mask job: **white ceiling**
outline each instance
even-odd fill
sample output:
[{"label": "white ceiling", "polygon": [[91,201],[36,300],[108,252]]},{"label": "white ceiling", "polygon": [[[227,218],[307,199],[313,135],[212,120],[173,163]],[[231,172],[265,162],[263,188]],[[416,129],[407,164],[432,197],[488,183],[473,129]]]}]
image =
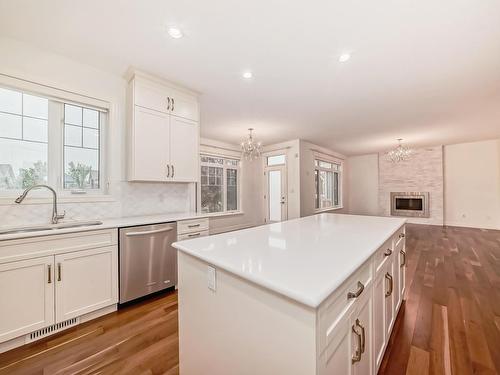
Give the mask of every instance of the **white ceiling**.
[{"label": "white ceiling", "polygon": [[[263,0],[240,1],[230,0],[127,0],[91,0],[79,1],[57,0],[0,0],[0,34],[27,42],[120,75],[131,65],[175,81],[202,92],[202,136],[224,141],[239,142],[249,127],[255,127],[257,137],[267,144],[299,137],[350,155],[389,149],[399,137],[414,146],[470,141],[500,136],[500,0],[444,0],[317,1]],[[172,40],[165,32],[165,25],[179,25],[186,35],[183,39]],[[346,50],[352,53],[351,61],[341,64],[337,57]],[[242,79],[241,73],[249,68],[255,76],[249,81]]]}]

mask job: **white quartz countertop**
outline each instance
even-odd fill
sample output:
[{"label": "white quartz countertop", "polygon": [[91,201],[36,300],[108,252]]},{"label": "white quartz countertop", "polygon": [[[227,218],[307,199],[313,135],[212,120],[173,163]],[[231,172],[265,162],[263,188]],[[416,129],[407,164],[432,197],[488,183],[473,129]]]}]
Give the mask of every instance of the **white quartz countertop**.
[{"label": "white quartz countertop", "polygon": [[311,307],[316,308],[352,274],[387,240],[405,223],[406,219],[383,217],[363,216],[325,213],[294,220],[174,243],[174,247],[184,252],[245,279]]},{"label": "white quartz countertop", "polygon": [[[95,230],[117,228],[158,223],[170,222],[207,217],[211,215],[194,213],[174,213],[172,214],[156,215],[140,216],[122,217],[110,219],[102,219],[102,224],[69,228],[51,229],[47,230],[18,233],[4,234],[0,234],[0,241],[33,237],[71,233]],[[7,229],[19,227],[20,226],[0,226],[0,229]],[[71,220],[62,220],[61,223],[71,223]]]}]

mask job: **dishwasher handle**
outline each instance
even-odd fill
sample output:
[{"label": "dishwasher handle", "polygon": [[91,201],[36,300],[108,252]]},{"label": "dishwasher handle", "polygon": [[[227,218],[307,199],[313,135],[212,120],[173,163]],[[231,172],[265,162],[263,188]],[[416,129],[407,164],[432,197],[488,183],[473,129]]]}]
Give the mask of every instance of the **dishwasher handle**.
[{"label": "dishwasher handle", "polygon": [[124,234],[129,237],[134,236],[146,235],[159,233],[166,232],[170,231],[174,229],[173,227],[168,227],[170,228],[164,228],[148,231],[130,232]]}]

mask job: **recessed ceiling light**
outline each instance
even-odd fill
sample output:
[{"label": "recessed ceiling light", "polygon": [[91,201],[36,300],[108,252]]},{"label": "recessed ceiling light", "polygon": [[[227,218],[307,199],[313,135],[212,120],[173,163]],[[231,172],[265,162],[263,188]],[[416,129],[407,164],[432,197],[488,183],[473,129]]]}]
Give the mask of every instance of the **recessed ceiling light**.
[{"label": "recessed ceiling light", "polygon": [[340,55],[338,61],[342,63],[345,62],[346,62],[351,58],[351,54],[349,53],[344,53]]},{"label": "recessed ceiling light", "polygon": [[246,71],[244,72],[243,72],[242,76],[244,77],[242,78],[249,79],[253,77],[253,75],[251,71],[250,71]]},{"label": "recessed ceiling light", "polygon": [[168,33],[172,38],[177,39],[184,37],[182,32],[179,28],[175,27],[169,27],[168,29]]}]

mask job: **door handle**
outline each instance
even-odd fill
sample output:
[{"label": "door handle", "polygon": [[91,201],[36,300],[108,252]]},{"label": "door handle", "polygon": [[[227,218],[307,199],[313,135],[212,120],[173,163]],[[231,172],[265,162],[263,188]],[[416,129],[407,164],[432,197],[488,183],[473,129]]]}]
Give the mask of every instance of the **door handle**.
[{"label": "door handle", "polygon": [[402,260],[402,264],[401,262],[400,267],[404,267],[406,264],[406,252],[404,250],[400,250],[400,254],[401,254],[403,259]]},{"label": "door handle", "polygon": [[171,100],[172,102],[172,106],[171,110],[174,111],[175,102],[173,97]]},{"label": "door handle", "polygon": [[355,325],[352,325],[352,332],[356,335],[357,341],[357,348],[355,352],[352,357],[352,364],[353,364],[360,361],[361,359],[362,351],[361,353],[362,343],[362,336],[361,334],[357,332],[356,327]]},{"label": "door handle", "polygon": [[167,97],[167,111],[170,110],[170,105],[171,101],[170,103],[170,99],[171,98]]},{"label": "door handle", "polygon": [[200,232],[196,232],[198,233],[188,234],[188,237],[197,237],[201,235],[201,234]]},{"label": "door handle", "polygon": [[61,263],[59,263],[57,264],[58,276],[57,281],[61,281],[62,279],[62,268]]},{"label": "door handle", "polygon": [[48,270],[48,278],[47,283],[50,284],[52,283],[52,265],[50,264],[47,266]]},{"label": "door handle", "polygon": [[348,292],[347,297],[348,299],[355,298],[359,297],[363,291],[364,289],[364,285],[359,280],[358,282],[358,290],[355,292]]},{"label": "door handle", "polygon": [[389,292],[388,290],[385,294],[386,297],[388,297],[392,294],[393,290],[393,278],[388,272],[385,274],[385,278],[389,281]]},{"label": "door handle", "polygon": [[202,225],[198,223],[199,224],[194,224],[188,225],[188,228],[194,228],[199,227]]},{"label": "door handle", "polygon": [[132,232],[125,233],[125,235],[130,237],[133,236],[147,235],[152,234],[165,232],[173,230],[172,226],[168,228],[165,228],[148,231]]},{"label": "door handle", "polygon": [[172,176],[171,177],[173,178],[175,174],[175,172],[174,165],[171,165],[172,169]]},{"label": "door handle", "polygon": [[364,326],[360,323],[359,319],[356,319],[356,324],[360,329],[361,327],[361,353],[363,354],[365,351],[365,343],[366,339],[365,334],[365,330]]},{"label": "door handle", "polygon": [[387,249],[384,253],[384,256],[390,256],[392,254],[392,250],[391,249]]},{"label": "door handle", "polygon": [[400,233],[399,236],[399,238],[404,238],[405,236],[405,234],[404,233]]},{"label": "door handle", "polygon": [[170,176],[170,166],[171,165],[167,164],[167,178],[171,177]]}]

